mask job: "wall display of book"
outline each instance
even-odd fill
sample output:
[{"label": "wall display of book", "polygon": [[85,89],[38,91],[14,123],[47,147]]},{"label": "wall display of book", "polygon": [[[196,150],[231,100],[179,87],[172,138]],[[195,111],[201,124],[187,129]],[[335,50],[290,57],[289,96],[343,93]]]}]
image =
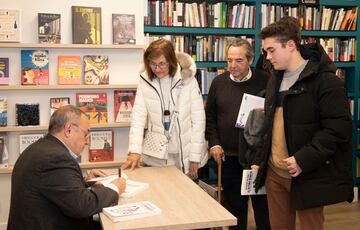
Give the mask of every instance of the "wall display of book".
[{"label": "wall display of book", "polygon": [[49,50],[21,50],[21,85],[49,85]]},{"label": "wall display of book", "polygon": [[40,123],[40,114],[39,107],[40,107],[39,103],[29,104],[20,104],[16,103],[15,107],[16,113],[16,125],[19,126],[32,126],[39,125]]},{"label": "wall display of book", "polygon": [[113,35],[113,44],[134,44],[136,43],[135,34],[135,15],[123,14],[112,14]]},{"label": "wall display of book", "polygon": [[0,168],[8,168],[8,160],[9,156],[6,144],[5,143],[5,138],[4,136],[0,136]]},{"label": "wall display of book", "polygon": [[0,126],[3,127],[7,126],[7,114],[8,106],[7,99],[5,98],[1,98],[0,96]]},{"label": "wall display of book", "polygon": [[109,60],[108,56],[100,55],[86,55],[83,57],[84,79],[84,84],[93,85],[105,84],[109,84]]},{"label": "wall display of book", "polygon": [[9,58],[4,58],[0,57],[0,85],[9,85]]},{"label": "wall display of book", "polygon": [[127,90],[115,90],[114,93],[114,108],[115,122],[130,122],[131,120],[131,114],[136,94],[136,89],[131,89]]},{"label": "wall display of book", "polygon": [[42,138],[46,135],[42,133],[38,133],[36,134],[20,134],[19,137],[19,153],[22,154],[23,152],[27,147],[41,138]]},{"label": "wall display of book", "polygon": [[103,124],[107,123],[108,119],[107,104],[107,93],[76,93],[76,106],[83,111],[84,111],[91,124]]},{"label": "wall display of book", "polygon": [[81,84],[81,60],[80,56],[58,56],[58,84],[65,85],[77,85]]},{"label": "wall display of book", "polygon": [[0,42],[20,42],[21,40],[21,17],[20,10],[14,9],[0,9]]},{"label": "wall display of book", "polygon": [[101,9],[102,8],[98,7],[73,6],[72,7],[72,44],[102,44],[102,38],[101,17]]},{"label": "wall display of book", "polygon": [[59,108],[63,106],[71,104],[70,103],[70,98],[68,97],[58,97],[54,98],[50,98],[50,115],[51,115]]},{"label": "wall display of book", "polygon": [[91,131],[90,134],[89,155],[89,161],[92,162],[113,161],[114,159],[114,134],[113,130],[108,130],[104,131]]},{"label": "wall display of book", "polygon": [[53,43],[57,44],[61,43],[61,15],[59,14],[45,13],[38,13],[38,35],[39,43]]}]

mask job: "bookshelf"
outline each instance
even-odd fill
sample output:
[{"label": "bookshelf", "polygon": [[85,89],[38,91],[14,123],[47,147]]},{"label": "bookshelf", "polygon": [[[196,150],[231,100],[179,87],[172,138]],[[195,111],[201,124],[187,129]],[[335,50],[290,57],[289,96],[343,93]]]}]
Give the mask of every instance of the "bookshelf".
[{"label": "bookshelf", "polygon": [[[256,8],[255,23],[255,28],[216,28],[205,26],[198,27],[180,26],[168,26],[154,25],[150,15],[151,9],[151,4],[148,8],[147,21],[144,26],[144,33],[152,35],[193,35],[204,36],[208,35],[225,36],[235,36],[244,35],[254,39],[254,44],[255,56],[254,63],[260,57],[261,41],[256,35],[261,31],[261,9],[263,4],[290,6],[298,6],[298,0],[263,0],[259,1],[253,0],[249,0],[215,1],[205,1],[210,4],[214,4],[218,2],[226,2],[228,7],[237,4],[253,5]],[[360,76],[360,50],[358,46],[355,51],[356,61],[341,62],[335,61],[336,67],[345,69],[346,73],[346,81],[347,95],[354,105],[352,111],[353,116],[352,137],[353,174],[355,186],[360,186],[360,174],[357,173],[360,167],[359,163],[360,151],[358,147],[360,140],[360,123],[359,110],[360,84],[359,80]],[[359,12],[357,15],[357,27],[354,31],[334,30],[302,30],[302,37],[330,38],[336,37],[342,39],[355,38],[357,42],[360,40],[359,19]],[[320,8],[324,6],[328,8],[336,9],[343,8],[346,10],[356,7],[360,7],[359,1],[353,0],[319,0],[319,5],[314,7]],[[205,61],[201,62],[196,62],[198,68],[215,67],[223,68],[227,66],[225,61]],[[178,2],[195,3],[201,4],[204,0],[182,1]],[[149,0],[146,2],[153,1],[153,0]]]}]

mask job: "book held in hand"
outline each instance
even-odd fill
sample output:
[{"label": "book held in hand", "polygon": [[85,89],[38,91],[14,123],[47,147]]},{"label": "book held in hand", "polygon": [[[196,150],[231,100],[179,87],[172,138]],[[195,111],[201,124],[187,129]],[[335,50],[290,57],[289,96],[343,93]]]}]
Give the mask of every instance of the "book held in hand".
[{"label": "book held in hand", "polygon": [[246,169],[243,170],[242,178],[241,191],[241,195],[259,195],[266,194],[266,191],[265,186],[261,187],[256,194],[254,186],[257,173],[258,171]]},{"label": "book held in hand", "polygon": [[147,217],[157,215],[161,215],[162,212],[161,209],[151,202],[149,201],[142,201],[140,202],[132,203],[110,207],[103,208],[103,213],[108,217],[114,222],[124,221],[129,220]]},{"label": "book held in hand", "polygon": [[61,25],[60,21],[61,19],[61,15],[59,14],[47,13],[38,13],[38,33],[39,43],[50,43],[59,44],[61,40]]},{"label": "book held in hand", "polygon": [[244,128],[246,124],[249,114],[252,109],[263,108],[264,108],[265,99],[261,97],[245,93],[244,93],[236,122],[235,127],[240,128]]},{"label": "book held in hand", "polygon": [[[21,23],[21,19],[20,10],[16,9],[0,9],[0,42],[20,42],[21,38],[21,29],[20,27]],[[4,5],[6,4],[1,4]]]}]

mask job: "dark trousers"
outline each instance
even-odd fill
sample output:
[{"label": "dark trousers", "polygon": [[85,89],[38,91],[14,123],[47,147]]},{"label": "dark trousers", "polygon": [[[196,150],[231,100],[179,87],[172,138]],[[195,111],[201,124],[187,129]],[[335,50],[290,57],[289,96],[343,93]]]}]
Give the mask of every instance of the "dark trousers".
[{"label": "dark trousers", "polygon": [[[229,229],[234,229],[247,230],[248,202],[249,196],[242,196],[240,192],[241,187],[242,175],[243,168],[238,161],[238,157],[232,157],[226,156],[225,160],[222,164],[222,183],[224,200],[225,204],[224,206],[237,218],[238,222],[237,226],[230,227]],[[270,229],[269,216],[267,204],[267,199],[266,195],[253,195],[255,196],[250,196],[254,212],[255,222],[256,222],[257,230],[266,230]]]}]

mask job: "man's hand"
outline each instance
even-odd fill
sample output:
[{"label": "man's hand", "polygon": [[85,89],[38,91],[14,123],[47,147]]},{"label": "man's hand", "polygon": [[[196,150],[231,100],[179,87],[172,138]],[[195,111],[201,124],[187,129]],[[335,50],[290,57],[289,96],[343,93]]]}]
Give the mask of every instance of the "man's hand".
[{"label": "man's hand", "polygon": [[212,146],[214,147],[210,148],[210,154],[218,164],[219,164],[222,159],[223,162],[225,158],[224,156],[224,152],[221,146]]},{"label": "man's hand", "polygon": [[189,177],[193,180],[197,179],[198,177],[198,173],[199,163],[195,162],[190,162],[189,169]]},{"label": "man's hand", "polygon": [[297,177],[302,171],[302,170],[299,165],[298,165],[294,156],[290,156],[292,157],[289,157],[283,160],[283,161],[287,166],[287,168],[289,172],[292,177]]},{"label": "man's hand", "polygon": [[126,185],[126,180],[123,178],[118,178],[114,180],[111,183],[117,186],[117,187],[119,191],[119,193],[123,193],[125,191]]},{"label": "man's hand", "polygon": [[258,171],[260,167],[257,165],[251,165],[251,170]]},{"label": "man's hand", "polygon": [[104,177],[110,175],[107,171],[99,169],[94,169],[90,170],[90,171],[85,178],[85,181],[87,181],[96,177]]},{"label": "man's hand", "polygon": [[142,167],[141,154],[135,153],[129,153],[127,159],[124,164],[123,164],[121,168],[123,169],[127,169],[130,168],[132,170],[137,167]]}]

